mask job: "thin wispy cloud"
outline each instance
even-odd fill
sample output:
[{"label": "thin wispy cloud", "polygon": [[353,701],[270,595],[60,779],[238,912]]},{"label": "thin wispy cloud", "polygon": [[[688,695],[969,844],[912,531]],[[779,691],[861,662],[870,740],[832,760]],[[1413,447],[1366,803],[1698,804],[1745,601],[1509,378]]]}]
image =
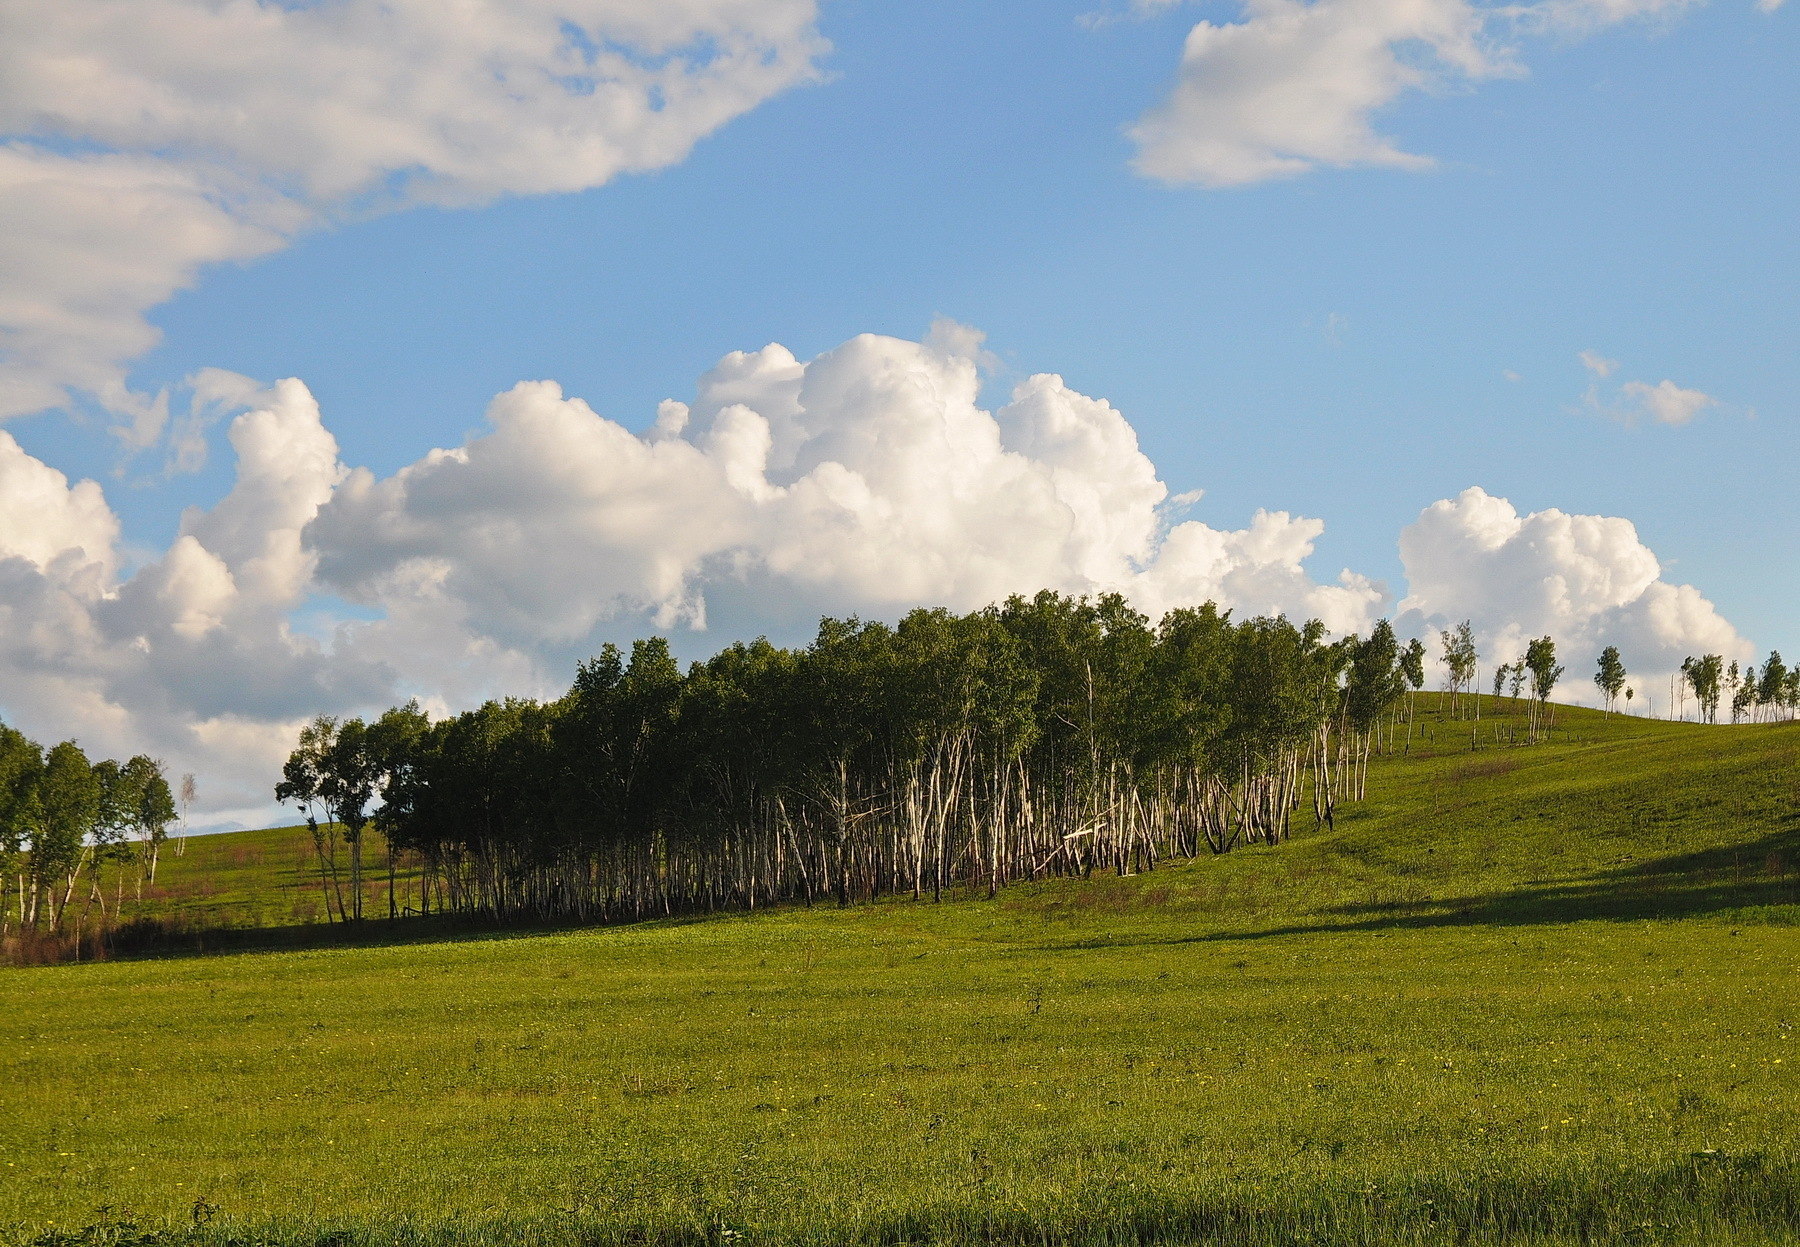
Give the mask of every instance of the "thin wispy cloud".
[{"label": "thin wispy cloud", "polygon": [[1619,361],[1606,358],[1594,350],[1587,349],[1578,353],[1578,359],[1587,370],[1600,379],[1608,378],[1618,369]]}]

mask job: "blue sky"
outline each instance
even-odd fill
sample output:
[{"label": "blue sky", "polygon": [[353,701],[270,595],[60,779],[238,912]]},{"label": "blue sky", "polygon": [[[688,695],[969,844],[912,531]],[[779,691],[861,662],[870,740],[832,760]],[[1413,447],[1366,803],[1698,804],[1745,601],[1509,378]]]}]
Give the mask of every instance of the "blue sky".
[{"label": "blue sky", "polygon": [[[804,362],[865,331],[917,342],[942,317],[986,333],[985,405],[997,409],[1028,375],[1048,372],[1117,407],[1170,491],[1206,491],[1185,514],[1221,531],[1243,530],[1259,507],[1324,521],[1307,569],[1322,583],[1348,567],[1408,594],[1396,538],[1428,506],[1476,485],[1527,515],[1548,510],[1630,520],[1669,583],[1694,585],[1749,645],[1800,650],[1794,560],[1800,493],[1788,485],[1800,388],[1800,180],[1792,135],[1800,132],[1800,13],[1723,1],[1493,37],[1510,48],[1515,71],[1473,76],[1445,70],[1404,39],[1393,45],[1433,79],[1369,113],[1374,130],[1432,167],[1331,166],[1243,186],[1170,185],[1135,172],[1131,124],[1170,95],[1190,28],[1256,20],[1236,4],[1173,4],[1092,24],[1095,4],[826,1],[817,12],[819,80],[782,87],[700,139],[689,156],[571,193],[507,193],[474,207],[417,206],[359,217],[336,201],[286,247],[195,268],[190,287],[144,308],[161,342],[120,359],[131,392],[188,402],[182,382],[202,368],[305,381],[346,464],[382,477],[482,432],[487,401],[519,380],[549,378],[632,431],[647,429],[662,398],[693,399],[696,380],[728,352],[780,342]],[[234,460],[218,422],[203,469],[165,476],[166,436],[122,457],[119,407],[75,388],[72,399],[1,425],[41,464],[100,482],[123,530],[119,577],[171,548],[185,507],[211,508],[233,488]],[[1715,400],[1679,427],[1660,423],[1631,385],[1665,382]],[[354,620],[382,615],[376,598],[316,583],[305,594]],[[561,638],[540,656],[551,667],[584,641]],[[1442,609],[1493,615],[1500,635],[1504,602]],[[40,124],[15,128],[34,144],[56,139]],[[1614,363],[1603,376],[1577,358],[1585,350]]]}]

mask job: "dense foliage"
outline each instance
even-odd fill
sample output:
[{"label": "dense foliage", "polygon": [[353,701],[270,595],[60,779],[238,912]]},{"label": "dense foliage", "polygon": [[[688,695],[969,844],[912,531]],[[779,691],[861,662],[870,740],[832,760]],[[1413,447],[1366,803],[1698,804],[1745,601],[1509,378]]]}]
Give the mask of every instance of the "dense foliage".
[{"label": "dense foliage", "polygon": [[1328,822],[1337,803],[1362,796],[1368,755],[1423,671],[1419,646],[1403,648],[1384,621],[1366,637],[1326,641],[1322,625],[1269,617],[1235,621],[1213,606],[1172,611],[1155,625],[1116,595],[1081,600],[1046,592],[965,615],[918,609],[895,625],[828,618],[805,649],[737,643],[683,673],[661,638],[636,642],[629,655],[611,646],[581,668],[569,693],[550,703],[507,699],[433,724],[412,704],[373,721],[318,719],[303,735],[276,794],[312,817],[328,882],[325,818],[341,825],[352,859],[347,918],[359,916],[362,830],[374,816],[391,846],[423,857],[434,908],[517,916],[602,918],[831,898],[842,904],[887,893],[939,897],[949,887],[995,890],[1013,880],[1110,868],[1127,874],[1161,858],[1284,840],[1297,810]]},{"label": "dense foliage", "polygon": [[104,882],[114,884],[114,911],[128,874],[153,880],[160,848],[178,812],[160,763],[142,754],[122,764],[107,759],[93,764],[75,741],[64,741],[47,750],[13,728],[0,723],[0,936],[13,928],[61,931],[82,883],[88,885],[80,911],[84,915],[97,906],[102,923],[109,917]]}]

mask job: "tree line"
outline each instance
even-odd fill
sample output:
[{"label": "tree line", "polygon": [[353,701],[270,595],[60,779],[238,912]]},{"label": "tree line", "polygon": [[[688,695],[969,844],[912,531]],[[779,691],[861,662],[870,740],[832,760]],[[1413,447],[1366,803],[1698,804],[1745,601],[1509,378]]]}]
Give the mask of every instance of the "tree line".
[{"label": "tree line", "polygon": [[1734,660],[1727,665],[1719,654],[1709,654],[1685,659],[1681,667],[1680,688],[1683,703],[1690,692],[1697,703],[1699,716],[1706,722],[1716,724],[1722,702],[1728,709],[1732,723],[1793,719],[1800,710],[1800,668],[1788,669],[1778,651],[1772,651],[1760,669],[1753,662],[1742,667]]},{"label": "tree line", "polygon": [[1364,636],[1327,640],[1323,625],[1263,617],[1238,621],[1213,605],[1172,611],[1154,623],[1116,595],[1079,599],[1047,592],[966,614],[917,609],[895,624],[825,618],[806,647],[741,642],[683,670],[660,637],[602,650],[555,701],[507,699],[434,722],[413,703],[368,720],[319,717],[303,731],[275,794],[305,811],[333,918],[362,917],[366,829],[377,824],[386,846],[391,915],[396,851],[423,863],[422,907],[508,919],[603,919],[826,900],[847,904],[883,895],[939,898],[950,888],[994,892],[1013,881],[1110,869],[1123,873],[1151,869],[1159,859],[1283,841],[1297,816],[1330,823],[1339,804],[1363,798],[1370,754],[1395,741],[1406,696],[1424,683],[1424,646],[1401,644],[1385,620]]},{"label": "tree line", "polygon": [[[1674,718],[1685,718],[1687,697],[1694,699],[1700,721],[1717,724],[1722,706],[1728,709],[1731,724],[1790,720],[1800,714],[1800,667],[1788,668],[1778,651],[1772,651],[1761,667],[1726,660],[1718,653],[1686,657],[1672,683],[1669,711]],[[1553,708],[1548,700],[1566,670],[1558,663],[1554,640],[1547,636],[1527,642],[1526,653],[1515,662],[1499,664],[1493,671],[1492,694],[1497,700],[1510,694],[1515,706],[1523,694],[1529,693],[1528,730],[1534,740],[1548,724]],[[1446,688],[1451,716],[1479,715],[1479,703],[1468,697],[1480,665],[1471,623],[1466,621],[1440,635]],[[1636,697],[1618,646],[1608,645],[1600,652],[1592,679],[1600,693],[1603,711],[1613,713],[1622,693],[1628,708]]]},{"label": "tree line", "polygon": [[[0,914],[0,937],[16,930],[62,932],[72,921],[87,922],[94,908],[93,925],[103,926],[117,916],[128,879],[138,892],[145,881],[154,881],[160,852],[179,813],[161,762],[141,754],[123,763],[108,759],[93,763],[75,741],[65,741],[46,749],[9,725],[0,725]],[[184,797],[192,799],[193,776],[182,778]]]}]

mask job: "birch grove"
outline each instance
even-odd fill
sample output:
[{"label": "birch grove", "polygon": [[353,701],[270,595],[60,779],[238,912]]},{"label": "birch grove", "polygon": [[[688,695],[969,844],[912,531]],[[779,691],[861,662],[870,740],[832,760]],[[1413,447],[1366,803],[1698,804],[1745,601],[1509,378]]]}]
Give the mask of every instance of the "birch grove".
[{"label": "birch grove", "polygon": [[[1077,599],[1047,592],[968,614],[919,609],[895,625],[826,618],[806,648],[737,643],[683,671],[661,638],[606,650],[581,666],[570,692],[553,702],[508,699],[432,723],[412,705],[369,724],[316,720],[296,750],[278,795],[307,809],[315,827],[375,821],[391,845],[423,862],[422,907],[512,919],[613,919],[798,902],[849,904],[887,895],[937,900],[953,889],[991,894],[1014,882],[1056,875],[1149,871],[1161,860],[1284,841],[1298,816],[1329,824],[1338,805],[1364,796],[1370,755],[1393,742],[1417,649],[1402,650],[1385,621],[1367,637],[1327,641],[1322,625],[1269,617],[1235,621],[1213,606],[1173,611],[1154,624],[1116,595]],[[334,915],[354,919],[360,903],[337,894]],[[321,849],[321,882],[330,889],[338,874]],[[379,808],[364,809],[372,778],[379,777]]]},{"label": "birch grove", "polygon": [[160,763],[141,754],[122,765],[108,759],[93,764],[75,741],[64,741],[47,750],[13,728],[0,723],[0,939],[20,930],[60,932],[71,927],[94,929],[116,921],[129,878],[136,896],[146,878],[153,881],[160,849],[177,811]]}]

